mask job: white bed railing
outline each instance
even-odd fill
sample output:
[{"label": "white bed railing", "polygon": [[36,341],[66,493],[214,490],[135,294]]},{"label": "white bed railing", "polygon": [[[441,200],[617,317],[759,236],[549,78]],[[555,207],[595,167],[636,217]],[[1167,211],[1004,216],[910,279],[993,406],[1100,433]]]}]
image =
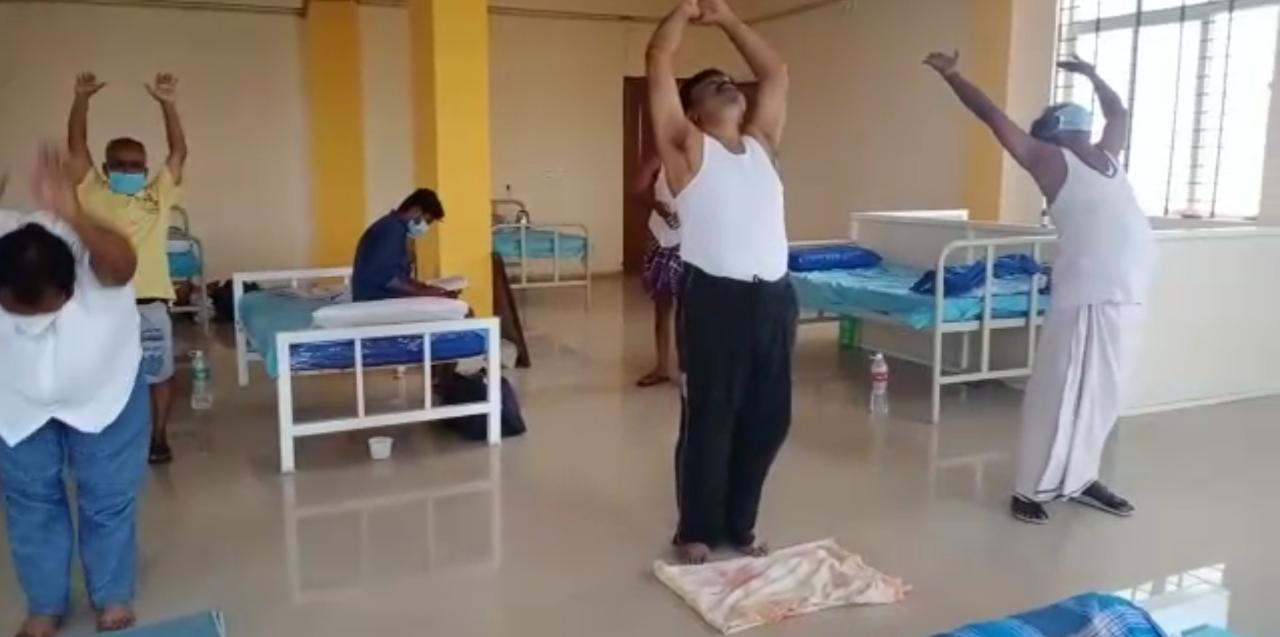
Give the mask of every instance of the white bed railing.
[{"label": "white bed railing", "polygon": [[[557,223],[547,224],[531,223],[504,223],[493,225],[492,232],[496,235],[501,232],[514,230],[519,233],[520,252],[516,261],[510,261],[504,255],[503,260],[506,267],[516,271],[511,283],[512,289],[531,289],[565,287],[583,287],[589,302],[591,291],[592,270],[591,263],[591,253],[592,243],[587,225],[577,223]],[[528,232],[532,231],[552,232],[552,253],[549,258],[529,255]],[[565,255],[562,249],[561,236],[575,235],[584,238],[584,248],[581,257]],[[550,261],[552,271],[549,279],[533,276],[531,264],[539,261]],[[566,276],[562,269],[563,261],[581,260],[582,274]]]},{"label": "white bed railing", "polygon": [[313,283],[324,280],[336,280],[349,287],[353,269],[349,267],[340,268],[283,270],[233,274],[233,310],[237,359],[237,378],[239,386],[244,387],[249,384],[249,362],[263,360],[260,354],[252,349],[249,343],[247,334],[240,319],[240,304],[249,284],[285,284],[291,289],[300,289],[303,283]]},{"label": "white bed railing", "polygon": [[[487,441],[490,446],[501,443],[501,388],[500,331],[498,318],[485,318],[365,327],[322,329],[279,333],[276,345],[277,375],[277,400],[282,473],[294,471],[294,443],[296,438],[480,415],[487,415]],[[353,343],[353,371],[355,375],[356,416],[299,422],[294,409],[294,394],[291,350],[295,344],[347,342]],[[371,339],[404,336],[423,337],[424,345],[421,363],[423,380],[423,402],[422,407],[372,415],[367,412],[366,389],[363,343]],[[434,406],[433,401],[433,385],[431,339],[434,335],[481,330],[486,338],[487,397],[484,401],[460,405]]]},{"label": "white bed railing", "polygon": [[[295,469],[295,442],[297,438],[479,415],[487,416],[487,443],[494,446],[501,443],[501,330],[497,317],[373,326],[314,329],[277,333],[275,342],[277,403],[281,472],[292,473]],[[363,346],[367,340],[390,337],[419,337],[424,340],[422,360],[414,365],[388,365],[379,367],[421,367],[423,371],[423,401],[422,406],[378,414],[368,414]],[[482,331],[486,340],[485,350],[487,394],[484,401],[460,405],[434,406],[433,401],[432,337],[439,334]],[[356,416],[299,421],[294,406],[294,376],[313,373],[355,373]],[[304,283],[338,279],[349,285],[351,268],[310,269],[235,274],[233,278],[236,325],[237,363],[241,386],[248,385],[248,361],[263,360],[260,352],[253,351],[240,316],[240,304],[249,283],[278,283],[298,290]],[[298,344],[351,342],[353,355],[352,368],[319,372],[294,372],[291,349]]]},{"label": "white bed railing", "polygon": [[[1005,380],[1025,377],[1029,375],[1034,364],[1038,329],[1043,320],[1040,309],[1042,275],[1038,273],[1031,277],[1029,288],[1029,307],[1024,317],[1001,319],[993,318],[994,268],[998,250],[1022,247],[1030,248],[1032,257],[1036,264],[1041,264],[1044,246],[1056,242],[1056,237],[1044,236],[1006,237],[957,240],[946,245],[937,259],[935,272],[935,317],[933,328],[931,403],[931,423],[939,423],[941,413],[941,391],[943,386],[993,380]],[[978,250],[982,252],[986,270],[982,296],[982,316],[976,325],[972,322],[948,323],[945,319],[945,268],[951,261],[952,253],[963,249],[970,261]],[[1025,366],[993,370],[991,359],[993,330],[1024,329],[1028,332],[1025,344]],[[946,333],[965,333],[962,349],[962,371],[948,374],[943,365],[943,341]],[[980,332],[979,365],[976,371],[968,371],[970,343],[968,333]]]},{"label": "white bed railing", "polygon": [[175,205],[170,211],[173,219],[170,223],[168,240],[186,242],[190,250],[194,252],[200,265],[198,272],[191,276],[172,279],[174,283],[188,281],[192,288],[188,304],[184,305],[174,304],[171,308],[172,314],[192,314],[200,325],[205,338],[210,335],[210,330],[212,309],[206,284],[207,258],[203,242],[191,232],[189,216],[185,209]]}]

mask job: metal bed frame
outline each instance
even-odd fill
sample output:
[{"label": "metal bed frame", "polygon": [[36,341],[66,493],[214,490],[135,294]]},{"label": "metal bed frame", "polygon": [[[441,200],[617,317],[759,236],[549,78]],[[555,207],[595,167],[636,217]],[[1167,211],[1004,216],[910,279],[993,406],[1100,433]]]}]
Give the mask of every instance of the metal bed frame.
[{"label": "metal bed frame", "polygon": [[171,210],[171,221],[167,240],[190,242],[200,262],[200,271],[193,276],[181,278],[170,278],[174,283],[189,282],[193,288],[190,305],[173,305],[170,311],[174,314],[193,314],[200,325],[205,336],[210,335],[211,310],[205,276],[206,254],[202,241],[191,233],[189,216],[185,209],[175,205]]},{"label": "metal bed frame", "polygon": [[[591,256],[592,244],[589,230],[584,223],[560,223],[548,224],[534,223],[524,202],[517,199],[496,199],[491,201],[494,224],[491,231],[495,234],[505,230],[518,230],[521,234],[521,252],[517,261],[502,259],[509,271],[512,290],[569,287],[583,287],[588,301],[590,301],[592,277]],[[529,257],[528,252],[527,233],[530,229],[553,232],[551,264],[552,270],[550,279],[541,278],[530,275],[530,261],[547,261],[545,257]],[[581,258],[583,272],[581,276],[565,276],[561,269],[562,261],[579,259],[562,255],[560,240],[561,235],[578,235],[584,237],[586,241],[584,252]],[[517,211],[513,222],[509,222],[499,213],[503,207],[516,207]]]},{"label": "metal bed frame", "polygon": [[[297,438],[479,415],[487,415],[487,441],[489,445],[501,444],[501,341],[499,321],[495,318],[468,319],[375,326],[311,329],[278,333],[276,337],[277,376],[276,381],[281,473],[292,473],[295,469],[295,442]],[[460,405],[436,406],[432,404],[432,370],[431,347],[424,347],[422,366],[424,395],[422,407],[373,415],[367,413],[362,342],[366,340],[402,336],[421,337],[429,341],[432,335],[464,331],[484,331],[487,340],[486,363],[487,398],[482,402]],[[355,372],[356,416],[300,422],[294,409],[294,377]],[[337,279],[349,286],[352,269],[347,268],[238,273],[233,276],[238,380],[241,388],[249,384],[249,361],[263,361],[261,354],[253,350],[240,316],[240,304],[249,283],[284,283],[293,289],[300,289],[303,283]],[[291,353],[292,345],[330,342],[353,342],[356,353],[352,368],[305,372],[293,372]],[[387,368],[403,368],[405,365],[388,365]]]},{"label": "metal bed frame", "polygon": [[[931,359],[926,364],[931,368],[931,402],[930,423],[937,424],[941,419],[941,393],[943,387],[992,380],[1010,380],[1029,376],[1035,361],[1038,329],[1045,319],[1040,314],[1042,274],[1032,277],[1029,309],[1025,317],[997,318],[992,317],[993,286],[983,286],[983,315],[974,321],[944,322],[946,301],[944,286],[945,268],[960,251],[964,252],[966,260],[971,262],[980,253],[985,260],[987,281],[994,280],[994,264],[998,250],[1020,247],[1029,248],[1036,263],[1041,262],[1045,246],[1056,243],[1057,238],[1052,236],[1026,236],[971,239],[952,241],[942,248],[935,265],[935,319],[930,330],[932,338]],[[1013,368],[993,369],[991,352],[993,332],[1026,328],[1025,365]],[[817,309],[816,315],[805,319],[804,323],[829,322],[846,317],[892,326],[902,326],[899,322],[890,317],[874,312],[857,312],[852,315],[834,315]],[[962,336],[959,370],[948,370],[944,364],[943,353],[944,337],[955,334]],[[976,333],[979,337],[976,370],[972,369],[972,337]],[[843,243],[848,241],[793,242],[793,247]]]}]

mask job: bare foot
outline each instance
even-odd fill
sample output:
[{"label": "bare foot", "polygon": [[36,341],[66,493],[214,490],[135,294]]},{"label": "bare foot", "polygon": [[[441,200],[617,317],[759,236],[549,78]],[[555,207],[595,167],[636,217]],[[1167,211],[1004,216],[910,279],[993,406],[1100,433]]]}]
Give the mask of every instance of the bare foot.
[{"label": "bare foot", "polygon": [[97,617],[96,625],[99,632],[111,632],[124,630],[133,626],[136,622],[136,617],[130,607],[121,605],[113,605],[105,608],[100,611]]},{"label": "bare foot", "polygon": [[672,380],[669,375],[663,372],[655,370],[647,374],[637,382],[637,386],[643,388],[653,387],[662,384],[668,383]]},{"label": "bare foot", "polygon": [[710,558],[712,554],[710,547],[706,544],[693,542],[695,543],[690,543],[678,544],[675,549],[678,560],[683,564],[688,565],[698,565],[706,563]]},{"label": "bare foot", "polygon": [[59,617],[40,615],[30,615],[24,621],[18,632],[16,633],[16,637],[54,637],[60,629],[61,621]]}]

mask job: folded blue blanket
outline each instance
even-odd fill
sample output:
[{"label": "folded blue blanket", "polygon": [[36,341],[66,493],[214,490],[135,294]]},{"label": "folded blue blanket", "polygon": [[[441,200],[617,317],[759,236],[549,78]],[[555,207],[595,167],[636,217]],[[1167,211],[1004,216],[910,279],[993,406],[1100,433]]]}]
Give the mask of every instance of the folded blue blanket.
[{"label": "folded blue blanket", "polygon": [[851,244],[838,244],[795,247],[790,250],[789,259],[789,271],[794,272],[806,272],[840,270],[850,270],[878,266],[882,261],[882,257],[874,251]]},{"label": "folded blue blanket", "polygon": [[[944,288],[944,296],[948,297],[966,294],[986,284],[986,260],[980,260],[970,264],[948,266],[943,270]],[[1047,267],[1041,266],[1028,254],[1012,254],[998,257],[993,266],[993,272],[996,279],[1004,279],[1049,272]],[[913,292],[930,295],[935,293],[936,270],[929,270],[910,288]]]},{"label": "folded blue blanket", "polygon": [[1093,593],[1072,598],[1057,604],[1001,620],[971,625],[935,637],[1168,637],[1146,611],[1119,597]]}]

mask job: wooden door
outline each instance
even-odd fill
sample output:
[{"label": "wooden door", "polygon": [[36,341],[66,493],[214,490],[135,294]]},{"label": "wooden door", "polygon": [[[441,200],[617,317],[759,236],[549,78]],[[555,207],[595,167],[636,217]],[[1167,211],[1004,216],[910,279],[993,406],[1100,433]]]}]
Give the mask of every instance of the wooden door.
[{"label": "wooden door", "polygon": [[[625,77],[623,90],[624,98],[623,126],[624,136],[623,185],[623,272],[628,275],[638,275],[642,273],[644,256],[649,248],[651,239],[648,227],[649,210],[634,200],[630,193],[637,172],[645,159],[655,153],[651,122],[649,115],[647,80],[642,77]],[[741,82],[740,86],[748,100],[748,118],[758,86],[757,82]]]},{"label": "wooden door", "polygon": [[647,223],[650,211],[631,196],[631,188],[638,170],[646,158],[654,153],[651,119],[648,114],[647,79],[642,77],[625,77],[624,82],[624,114],[623,209],[623,270],[625,275],[640,275],[643,268],[643,260],[650,243],[650,235]]}]

